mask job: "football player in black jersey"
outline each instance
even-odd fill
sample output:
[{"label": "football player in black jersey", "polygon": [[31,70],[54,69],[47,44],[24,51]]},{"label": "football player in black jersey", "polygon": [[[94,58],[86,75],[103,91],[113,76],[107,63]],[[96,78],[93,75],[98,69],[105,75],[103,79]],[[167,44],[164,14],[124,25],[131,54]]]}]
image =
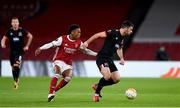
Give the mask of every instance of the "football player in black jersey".
[{"label": "football player in black jersey", "polygon": [[100,71],[103,76],[99,81],[99,83],[92,86],[95,91],[95,93],[93,97],[93,101],[98,102],[99,102],[99,97],[103,97],[100,94],[101,89],[105,86],[112,85],[118,83],[120,79],[120,76],[116,66],[115,65],[112,59],[112,57],[116,52],[119,57],[121,66],[122,65],[124,65],[123,50],[122,50],[124,38],[131,35],[133,31],[134,25],[129,21],[124,21],[121,26],[120,29],[113,29],[106,31],[100,32],[95,34],[86,41],[84,42],[84,46],[88,47],[89,44],[96,39],[102,37],[100,38],[105,38],[105,40],[104,44],[102,48],[98,53],[97,57],[96,58],[96,63]]},{"label": "football player in black jersey", "polygon": [[[29,47],[32,41],[33,36],[32,35],[32,34],[23,28],[21,27],[19,27],[19,19],[17,17],[13,17],[11,20],[11,24],[12,26],[6,33],[3,37],[1,41],[1,44],[2,48],[6,48],[6,41],[9,40],[10,48],[10,62],[12,69],[12,73],[14,80],[14,88],[17,89],[18,89],[19,85],[19,77],[21,64],[22,60],[22,56],[24,51],[28,51],[29,49]],[[27,42],[25,45],[24,42],[26,37],[28,38]]]}]

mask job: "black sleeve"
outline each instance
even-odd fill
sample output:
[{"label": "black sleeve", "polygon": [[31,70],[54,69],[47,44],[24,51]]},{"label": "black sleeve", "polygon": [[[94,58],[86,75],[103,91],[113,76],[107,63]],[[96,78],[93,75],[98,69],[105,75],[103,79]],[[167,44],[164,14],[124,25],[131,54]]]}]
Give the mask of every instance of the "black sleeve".
[{"label": "black sleeve", "polygon": [[114,35],[114,29],[109,29],[111,30],[107,30],[106,33],[107,37],[110,37]]},{"label": "black sleeve", "polygon": [[24,36],[28,36],[27,35],[29,32],[25,29],[24,28],[22,29]]},{"label": "black sleeve", "polygon": [[5,34],[6,37],[9,37],[9,29]]}]

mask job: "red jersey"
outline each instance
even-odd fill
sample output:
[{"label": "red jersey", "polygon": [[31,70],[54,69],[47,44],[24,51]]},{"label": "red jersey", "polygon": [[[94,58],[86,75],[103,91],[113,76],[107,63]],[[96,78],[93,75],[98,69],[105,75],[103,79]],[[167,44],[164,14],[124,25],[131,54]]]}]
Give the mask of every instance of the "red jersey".
[{"label": "red jersey", "polygon": [[54,46],[57,46],[56,52],[53,59],[54,61],[57,60],[61,60],[70,65],[72,65],[72,60],[75,54],[77,54],[78,51],[81,45],[82,41],[79,39],[75,40],[71,40],[69,37],[69,35],[66,35],[59,37],[57,40],[52,42]]}]

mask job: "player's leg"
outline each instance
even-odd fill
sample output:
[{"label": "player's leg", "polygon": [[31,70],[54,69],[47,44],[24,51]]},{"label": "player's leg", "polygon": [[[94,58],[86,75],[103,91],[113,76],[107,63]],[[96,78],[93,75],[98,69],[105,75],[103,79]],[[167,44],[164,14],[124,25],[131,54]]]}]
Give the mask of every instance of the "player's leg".
[{"label": "player's leg", "polygon": [[99,84],[98,82],[96,90],[95,92],[96,94],[100,94],[101,90],[106,84],[106,82],[110,79],[111,75],[109,67],[106,67],[102,64],[100,67],[100,73],[104,76],[99,80]]},{"label": "player's leg", "polygon": [[112,80],[111,77],[111,72],[112,70],[116,70],[117,68],[114,69],[112,68],[113,64],[112,66],[113,62],[112,59],[108,58],[103,58],[105,57],[101,58],[97,58],[96,62],[100,71],[100,72],[103,76],[99,81],[98,85],[97,83],[96,93],[99,94],[100,94],[101,89],[105,86],[110,85]]},{"label": "player's leg", "polygon": [[18,89],[19,85],[19,79],[17,79],[17,74],[14,67],[12,66],[11,65],[12,71],[12,73],[14,81],[14,89]]},{"label": "player's leg", "polygon": [[93,97],[93,101],[95,102],[99,102],[99,97],[103,97],[99,94],[102,94],[100,93],[102,89],[106,84],[106,82],[110,79],[111,75],[109,67],[104,67],[106,66],[102,65],[99,67],[101,71],[100,72],[103,76],[99,81],[99,83],[94,85],[93,86],[94,91],[95,89],[95,93]]},{"label": "player's leg", "polygon": [[98,102],[99,101],[99,97],[101,97],[100,93],[103,87],[105,86],[106,80],[109,80],[111,76],[110,69],[109,68],[108,59],[99,57],[97,57],[96,63],[100,71],[100,73],[104,76],[99,80],[98,84],[94,84],[93,87],[93,88],[95,91],[95,93],[93,97],[93,101]]},{"label": "player's leg", "polygon": [[109,63],[109,67],[111,74],[111,76],[108,81],[107,79],[106,82],[105,81],[104,86],[112,85],[119,82],[120,78],[119,71],[118,73],[117,68],[114,63],[113,60],[110,60]]},{"label": "player's leg", "polygon": [[20,69],[22,56],[20,55],[12,55],[12,57],[10,59],[12,67],[12,71],[14,80],[14,88],[17,89],[18,89],[19,85],[19,81]]},{"label": "player's leg", "polygon": [[13,65],[11,65],[12,73],[14,81],[15,83],[17,79],[16,80],[16,76],[17,76],[14,68]]},{"label": "player's leg", "polygon": [[108,61],[109,67],[111,74],[109,79],[107,80],[108,79],[104,79],[107,81],[104,81],[104,86],[112,85],[119,82],[120,76],[117,70],[117,68],[114,63],[112,59],[109,59]]},{"label": "player's leg", "polygon": [[98,102],[99,102],[99,97],[101,97],[100,93],[101,89],[105,86],[112,85],[118,83],[120,80],[120,76],[118,72],[119,71],[113,71],[111,74],[111,78],[110,78],[107,80],[106,81],[104,77],[100,79],[98,85],[96,86],[95,84],[93,87],[96,91],[93,97],[93,101]]},{"label": "player's leg", "polygon": [[52,100],[55,96],[55,89],[56,85],[61,73],[61,70],[59,66],[58,65],[54,65],[54,71],[55,73],[51,80],[49,88],[48,101],[48,102],[52,101]]},{"label": "player's leg", "polygon": [[16,73],[14,68],[13,67],[13,66],[15,62],[15,57],[12,52],[10,55],[10,61],[12,72],[13,78],[15,83],[16,81]]},{"label": "player's leg", "polygon": [[14,85],[15,89],[18,89],[19,85],[19,81],[20,69],[20,65],[21,65],[19,61],[16,61],[13,65],[12,69],[13,68],[14,77],[15,75],[14,81],[15,81]]},{"label": "player's leg", "polygon": [[68,84],[72,77],[72,69],[68,69],[64,71],[63,72],[62,74],[63,78],[57,86],[56,85],[55,91],[57,91],[62,88],[66,85]]},{"label": "player's leg", "polygon": [[[99,60],[100,62],[97,61],[97,64],[101,63],[102,64],[97,67],[99,67],[101,71],[100,71],[103,76],[99,81],[99,82],[96,87],[94,85],[93,88],[97,88],[94,90],[96,90],[95,95],[93,99],[96,103],[97,98],[96,100],[95,97],[99,96],[97,95],[101,96],[100,93],[103,87],[106,86],[115,84],[116,83],[111,77],[113,72],[115,76],[117,74],[119,74],[115,71],[117,71],[117,69],[115,65],[111,59],[106,59],[105,61],[103,60]],[[113,75],[114,80],[116,78],[118,79],[118,77],[115,77]]]},{"label": "player's leg", "polygon": [[115,71],[111,73],[111,78],[115,84],[119,82],[120,80],[120,75],[118,71]]}]

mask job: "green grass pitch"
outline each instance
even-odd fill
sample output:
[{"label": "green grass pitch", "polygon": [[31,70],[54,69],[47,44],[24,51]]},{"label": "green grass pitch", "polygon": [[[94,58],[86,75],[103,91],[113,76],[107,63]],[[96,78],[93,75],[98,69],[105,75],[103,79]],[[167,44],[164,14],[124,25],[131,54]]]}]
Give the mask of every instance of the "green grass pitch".
[{"label": "green grass pitch", "polygon": [[[55,101],[48,103],[47,100],[47,96],[50,79],[50,77],[38,77],[34,78],[24,77],[20,79],[20,86],[18,90],[13,90],[13,85],[12,78],[8,78],[0,77],[0,107],[22,107],[20,106],[27,107],[180,107],[180,79],[174,79],[152,78],[122,78],[120,83],[112,86],[104,87],[102,94],[103,98],[98,102],[93,102],[92,99],[93,90],[91,89],[91,85],[96,82],[98,82],[98,78],[73,78],[69,84],[58,92],[56,94]],[[128,100],[124,95],[125,89],[132,87],[136,89],[138,94],[137,98],[133,100]]]}]

